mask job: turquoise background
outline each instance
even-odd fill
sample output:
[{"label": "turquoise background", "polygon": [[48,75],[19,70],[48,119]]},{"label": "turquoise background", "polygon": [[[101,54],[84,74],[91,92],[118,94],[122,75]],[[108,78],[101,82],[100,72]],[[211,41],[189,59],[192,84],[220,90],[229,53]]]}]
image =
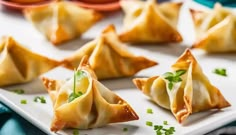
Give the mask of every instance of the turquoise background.
[{"label": "turquoise background", "polygon": [[30,123],[7,107],[2,103],[0,101],[0,135],[48,135],[46,134]]},{"label": "turquoise background", "polygon": [[236,0],[194,0],[194,1],[204,5],[208,7],[212,8],[216,2],[218,2],[222,4],[223,6],[232,7],[236,7]]}]

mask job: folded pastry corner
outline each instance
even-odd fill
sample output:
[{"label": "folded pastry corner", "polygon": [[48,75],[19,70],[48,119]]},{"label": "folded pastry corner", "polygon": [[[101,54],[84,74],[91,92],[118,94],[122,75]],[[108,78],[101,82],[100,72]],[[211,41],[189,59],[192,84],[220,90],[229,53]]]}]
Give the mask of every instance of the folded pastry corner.
[{"label": "folded pastry corner", "polygon": [[[123,42],[138,43],[151,43],[176,42],[180,42],[182,41],[182,37],[179,32],[178,32],[176,27],[177,25],[180,8],[182,4],[183,3],[164,2],[166,3],[161,4],[157,4],[155,0],[149,0],[145,2],[137,0],[131,1],[122,0],[121,2],[121,6],[125,13],[124,24],[123,32],[119,35],[119,37]],[[172,10],[167,10],[170,9]]]},{"label": "folded pastry corner", "polygon": [[28,8],[24,10],[24,14],[27,19],[28,20],[33,23],[33,25],[51,41],[54,45],[58,45],[66,41],[71,40],[77,37],[79,37],[93,25],[99,20],[103,17],[102,16],[101,14],[93,10],[87,9],[82,8],[75,4],[76,3],[65,1],[60,1],[56,2],[53,2],[47,5],[43,6]]},{"label": "folded pastry corner", "polygon": [[96,75],[90,67],[86,58],[81,60],[81,64],[75,72],[73,77],[69,80],[65,81],[52,80],[47,78],[43,78],[43,82],[48,91],[53,103],[54,112],[54,116],[51,125],[51,130],[56,132],[57,131],[66,128],[72,128],[85,129],[101,127],[106,125],[110,123],[125,122],[139,119],[138,115],[135,112],[129,104],[124,100],[113,92],[107,88],[96,79]]},{"label": "folded pastry corner", "polygon": [[136,56],[130,52],[128,50],[127,46],[125,45],[119,40],[115,30],[115,28],[112,24],[105,29],[99,37],[92,41],[86,44],[75,52],[73,55],[67,58],[62,62],[66,67],[70,67],[71,69],[76,68],[79,64],[81,60],[82,57],[86,55],[89,57],[89,63],[99,79],[104,79],[131,76],[141,70],[158,64],[156,62],[148,59],[142,56]]},{"label": "folded pastry corner", "polygon": [[171,110],[171,111],[179,123],[181,123],[191,114],[197,112],[213,109],[219,109],[231,106],[229,102],[224,98],[219,89],[212,85],[208,79],[204,74],[200,66],[197,61],[191,53],[190,50],[186,50],[172,66],[172,72],[168,72],[158,77],[144,78],[137,78],[133,80],[134,84],[140,89],[141,89],[143,93],[152,99],[155,103],[164,108]]},{"label": "folded pastry corner", "polygon": [[0,86],[3,86],[15,84],[28,82],[32,80],[42,74],[50,70],[55,67],[60,65],[60,62],[48,58],[32,52],[28,49],[22,46],[18,43],[12,37],[8,36],[10,37],[2,37],[1,41],[0,42]]},{"label": "folded pastry corner", "polygon": [[192,47],[193,48],[197,48],[202,49],[209,53],[219,53],[232,52],[236,52],[236,39],[234,35],[236,34],[235,29],[236,31],[236,26],[234,25],[236,21],[236,15],[231,11],[222,7],[221,5],[217,3],[212,11],[201,11],[191,10],[191,12],[196,32],[196,41]]}]

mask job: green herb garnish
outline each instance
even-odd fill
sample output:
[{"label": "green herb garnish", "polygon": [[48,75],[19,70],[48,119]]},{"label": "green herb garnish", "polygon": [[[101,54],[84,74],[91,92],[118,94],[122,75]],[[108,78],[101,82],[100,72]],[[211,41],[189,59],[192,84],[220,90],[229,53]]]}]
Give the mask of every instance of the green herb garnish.
[{"label": "green herb garnish", "polygon": [[213,73],[215,73],[222,76],[227,76],[226,69],[224,68],[218,68],[214,69]]},{"label": "green herb garnish", "polygon": [[24,90],[22,89],[14,89],[13,92],[17,94],[24,94]]},{"label": "green herb garnish", "polygon": [[169,81],[168,86],[169,90],[172,90],[175,82],[176,83],[177,83],[182,81],[183,80],[179,77],[186,73],[186,70],[183,70],[181,69],[174,72],[175,73],[170,72],[166,72],[164,75],[164,78]]},{"label": "green herb garnish", "polygon": [[156,131],[156,135],[164,135],[162,134],[166,135],[170,135],[174,134],[175,130],[175,128],[174,127],[166,128],[165,128],[161,125],[154,125],[154,130]]},{"label": "green herb garnish", "polygon": [[153,114],[153,112],[151,108],[148,108],[147,111],[148,114]]},{"label": "green herb garnish", "polygon": [[156,135],[162,135],[162,132],[160,130],[156,130]]},{"label": "green herb garnish", "polygon": [[79,135],[79,130],[73,130],[73,135]]},{"label": "green herb garnish", "polygon": [[164,126],[165,125],[168,125],[168,122],[167,121],[163,121]]},{"label": "green herb garnish", "polygon": [[27,104],[27,100],[23,99],[19,102],[22,104]]},{"label": "green herb garnish", "polygon": [[74,82],[73,87],[73,91],[69,96],[68,102],[70,102],[79,97],[82,95],[84,94],[80,91],[77,93],[76,92],[76,81],[79,80],[81,80],[84,76],[85,78],[85,74],[86,75],[84,71],[75,71],[74,73],[74,77],[73,84]]},{"label": "green herb garnish", "polygon": [[146,121],[146,125],[149,126],[153,126],[153,123],[150,121]]},{"label": "green herb garnish", "polygon": [[159,125],[154,125],[154,130],[160,130],[164,127]]},{"label": "green herb garnish", "polygon": [[74,92],[69,95],[69,100],[68,98],[69,102],[70,102],[79,97],[82,95],[83,95],[83,93],[79,91],[78,93],[74,93]]},{"label": "green herb garnish", "polygon": [[41,96],[37,96],[34,98],[34,102],[38,102],[39,101],[44,104],[46,103],[46,101],[44,97],[43,96],[39,97]]},{"label": "green herb garnish", "polygon": [[128,131],[128,128],[123,128],[123,130],[124,132]]}]

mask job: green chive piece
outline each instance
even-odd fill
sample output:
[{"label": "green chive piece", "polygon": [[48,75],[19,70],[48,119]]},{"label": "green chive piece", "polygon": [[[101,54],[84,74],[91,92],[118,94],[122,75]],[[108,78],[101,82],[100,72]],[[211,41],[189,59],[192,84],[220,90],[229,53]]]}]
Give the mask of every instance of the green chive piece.
[{"label": "green chive piece", "polygon": [[174,131],[175,131],[175,127],[170,127],[169,130]]},{"label": "green chive piece", "polygon": [[217,68],[215,69],[214,69],[213,73],[223,76],[227,76],[226,69],[224,68]]},{"label": "green chive piece", "polygon": [[168,122],[167,121],[163,121],[164,126],[165,125],[168,125]]},{"label": "green chive piece", "polygon": [[165,131],[165,135],[169,135],[171,134],[167,131],[166,133]]},{"label": "green chive piece", "polygon": [[177,83],[182,81],[181,77],[179,77],[186,73],[186,70],[181,69],[174,72],[175,73],[169,72],[165,72],[167,73],[163,74],[164,78],[169,81],[168,85],[168,89],[171,90],[173,89],[174,83]]},{"label": "green chive piece", "polygon": [[154,125],[154,130],[158,130],[158,131],[163,129],[163,126],[159,125]]},{"label": "green chive piece", "polygon": [[44,97],[43,96],[39,97],[41,96],[37,96],[34,98],[34,102],[38,102],[39,101],[44,104],[46,103],[46,101]]},{"label": "green chive piece", "polygon": [[78,70],[80,71],[75,72],[76,76],[76,79],[79,80],[80,80],[86,76],[86,73],[84,71]]},{"label": "green chive piece", "polygon": [[162,130],[166,132],[167,131],[169,130],[164,128]]},{"label": "green chive piece", "polygon": [[153,114],[153,112],[151,108],[148,108],[147,111],[148,114]]},{"label": "green chive piece", "polygon": [[149,126],[153,126],[153,123],[150,121],[146,121],[146,125]]},{"label": "green chive piece", "polygon": [[19,102],[22,104],[27,104],[27,100],[23,99]]},{"label": "green chive piece", "polygon": [[164,75],[164,76],[169,77],[173,76],[175,75],[171,72],[166,72]]},{"label": "green chive piece", "polygon": [[175,75],[178,76],[180,76],[186,73],[186,70],[180,69],[181,70],[177,70]]},{"label": "green chive piece", "polygon": [[123,128],[123,131],[126,132],[128,131],[128,128]]},{"label": "green chive piece", "polygon": [[74,80],[73,84],[74,82],[73,87],[73,91],[69,96],[68,102],[70,102],[79,97],[84,94],[80,91],[77,93],[76,92],[76,81],[79,80],[80,80],[87,75],[86,74],[84,71],[75,71],[74,74],[74,79],[72,80]]},{"label": "green chive piece", "polygon": [[[164,135],[162,134],[167,135],[173,135],[175,131],[175,128],[173,127],[165,128],[161,125],[154,125],[154,130],[156,131],[156,135]],[[167,121],[163,121],[163,125],[168,125],[168,122]]]},{"label": "green chive piece", "polygon": [[75,130],[77,129],[73,130],[73,135],[79,135],[79,130]]},{"label": "green chive piece", "polygon": [[156,133],[156,135],[162,135],[162,132],[159,130],[157,130]]},{"label": "green chive piece", "polygon": [[173,87],[173,83],[171,82],[168,83],[168,87],[171,91]]},{"label": "green chive piece", "polygon": [[23,89],[14,89],[13,92],[17,94],[24,94],[25,93]]}]

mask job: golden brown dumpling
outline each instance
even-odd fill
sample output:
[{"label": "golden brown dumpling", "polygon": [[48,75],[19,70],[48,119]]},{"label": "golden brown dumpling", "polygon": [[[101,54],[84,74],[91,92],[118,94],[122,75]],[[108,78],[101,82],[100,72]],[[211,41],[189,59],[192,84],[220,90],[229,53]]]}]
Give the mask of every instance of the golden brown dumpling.
[{"label": "golden brown dumpling", "polygon": [[59,2],[54,2],[45,6],[35,7],[26,9],[24,13],[27,19],[31,21],[36,28],[42,33],[54,44],[59,44],[61,43],[75,38],[81,36],[81,34],[85,32],[101,18],[100,14],[92,10],[86,9],[84,9],[76,5],[75,3],[66,1],[61,1]]},{"label": "golden brown dumpling", "polygon": [[122,7],[125,13],[124,24],[123,32],[120,35],[120,39],[125,42],[138,43],[151,43],[174,42],[180,42],[182,41],[182,37],[177,30],[176,26],[178,21],[179,11],[182,4],[180,3],[166,2],[162,4],[157,4],[155,0],[149,0],[146,2],[138,0],[126,1],[128,0],[124,0],[120,2]]},{"label": "golden brown dumpling", "polygon": [[72,69],[76,68],[79,64],[83,56],[87,55],[88,57],[89,55],[89,63],[99,79],[115,78],[120,77],[125,77],[134,75],[134,74],[143,69],[156,65],[157,63],[146,58],[141,56],[136,56],[128,51],[126,46],[120,42],[115,32],[115,29],[113,25],[109,25],[103,32],[99,37],[92,41],[86,44],[81,48],[78,50],[71,56],[65,59],[63,63],[68,67]]},{"label": "golden brown dumpling", "polygon": [[81,64],[71,79],[67,81],[60,81],[43,78],[43,81],[50,95],[53,102],[54,113],[54,117],[51,124],[51,131],[57,131],[64,128],[74,128],[83,129],[94,128],[104,126],[110,123],[125,122],[139,119],[138,115],[134,111],[128,103],[107,88],[98,81],[97,82],[96,76],[92,70],[89,66],[87,59],[82,59]]},{"label": "golden brown dumpling", "polygon": [[233,12],[226,9],[222,7],[218,4],[216,4],[213,10],[208,12],[199,11],[191,10],[196,31],[196,37],[197,37],[196,41],[193,46],[193,48],[199,48],[205,50],[206,52],[213,53],[234,52],[236,52],[236,17],[233,13]]},{"label": "golden brown dumpling", "polygon": [[204,74],[201,68],[196,60],[189,50],[186,50],[182,56],[177,60],[175,64],[172,65],[172,72],[168,72],[163,75],[149,78],[137,78],[133,80],[135,84],[144,94],[148,96],[156,103],[160,106],[167,109],[171,110],[171,111],[178,121],[180,123],[184,121],[191,113],[207,110],[214,109],[220,109],[231,105],[225,99],[219,90],[214,86],[213,86]]},{"label": "golden brown dumpling", "polygon": [[28,82],[32,80],[42,74],[59,65],[59,62],[56,61],[34,53],[22,46],[18,43],[11,37],[3,37],[0,43],[0,86],[10,85],[15,84]]}]

